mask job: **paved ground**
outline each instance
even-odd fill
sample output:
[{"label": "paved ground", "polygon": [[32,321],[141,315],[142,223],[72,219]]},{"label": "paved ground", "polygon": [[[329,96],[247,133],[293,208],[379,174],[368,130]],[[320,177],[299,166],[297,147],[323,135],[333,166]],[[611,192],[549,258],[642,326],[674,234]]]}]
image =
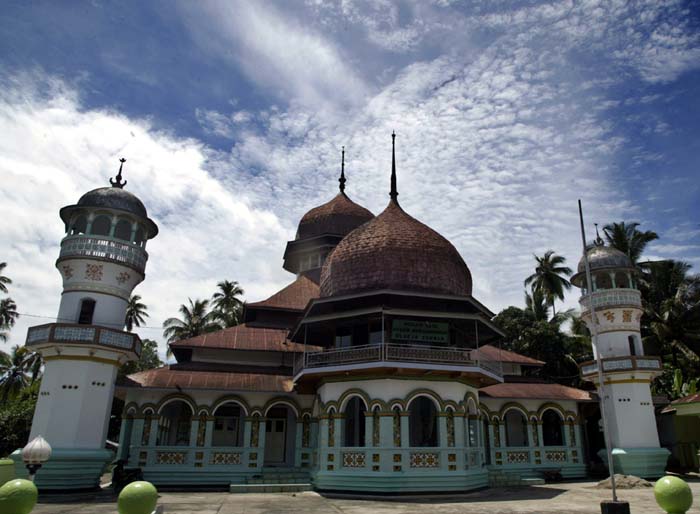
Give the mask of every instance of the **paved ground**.
[{"label": "paved ground", "polygon": [[[503,514],[520,513],[543,514],[600,513],[599,501],[610,498],[610,491],[594,488],[594,482],[577,482],[522,488],[496,488],[459,496],[405,499],[393,497],[384,500],[323,496],[312,492],[293,494],[234,494],[211,492],[162,493],[158,499],[163,513],[192,514],[278,514],[285,513],[308,514],[392,514],[405,513],[425,514],[427,510],[432,514]],[[32,514],[116,514],[116,500],[108,495],[97,497],[84,496],[67,503],[50,497],[42,499]],[[630,502],[632,513],[646,514],[663,513],[655,503],[652,488],[619,491],[619,498]],[[688,513],[700,514],[700,481],[690,482],[696,502]]]}]

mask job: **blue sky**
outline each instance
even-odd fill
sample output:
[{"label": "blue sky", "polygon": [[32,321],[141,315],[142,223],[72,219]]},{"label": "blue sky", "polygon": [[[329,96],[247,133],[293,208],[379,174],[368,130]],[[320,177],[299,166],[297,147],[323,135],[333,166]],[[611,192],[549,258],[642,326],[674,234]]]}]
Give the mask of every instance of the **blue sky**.
[{"label": "blue sky", "polygon": [[[53,316],[59,303],[60,277],[53,266],[62,232],[57,210],[90,189],[106,184],[120,156],[126,157],[127,188],[142,198],[162,232],[152,243],[146,281],[137,289],[151,309],[150,326],[157,326],[189,297],[209,297],[219,279],[239,280],[251,301],[266,297],[294,278],[281,269],[281,255],[302,214],[335,194],[341,144],[347,146],[348,195],[378,214],[387,202],[391,131],[396,129],[400,200],[406,210],[450,238],[475,275],[475,296],[494,310],[522,302],[522,280],[532,270],[532,254],[554,249],[575,265],[580,252],[575,199],[582,198],[589,222],[638,221],[662,237],[649,248],[648,256],[684,259],[700,268],[699,138],[700,100],[700,3],[683,1],[419,2],[301,0],[281,2],[5,2],[0,23],[0,194],[0,215],[13,222],[0,226],[1,253],[20,312]],[[25,317],[14,328],[10,345],[22,342],[27,327],[42,319]],[[142,337],[160,337],[160,330],[143,329]],[[565,302],[575,306],[575,292]]]}]

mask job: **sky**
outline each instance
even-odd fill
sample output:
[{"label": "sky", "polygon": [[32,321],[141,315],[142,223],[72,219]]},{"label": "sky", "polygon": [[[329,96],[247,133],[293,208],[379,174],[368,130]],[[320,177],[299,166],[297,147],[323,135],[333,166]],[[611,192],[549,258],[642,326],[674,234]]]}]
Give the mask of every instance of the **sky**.
[{"label": "sky", "polygon": [[[582,252],[576,199],[582,199],[589,237],[595,222],[635,221],[661,237],[648,248],[646,257],[683,259],[700,271],[699,133],[700,123],[700,3],[674,0],[484,1],[291,0],[287,1],[65,1],[7,1],[0,19],[0,260],[13,282],[9,290],[22,315],[1,350],[23,343],[28,326],[51,322],[60,303],[61,279],[54,266],[64,229],[57,212],[93,188],[106,186],[124,156],[127,189],[141,198],[161,232],[150,244],[146,280],[136,289],[151,313],[139,336],[158,340],[164,354],[161,323],[190,298],[209,298],[221,279],[238,280],[248,301],[262,300],[295,279],[280,267],[286,242],[294,237],[300,216],[336,195],[341,146],[346,146],[347,195],[378,215],[388,203],[392,129],[396,131],[399,200],[406,211],[446,236],[458,249],[474,276],[474,296],[493,311],[523,303],[523,281],[534,269],[534,256],[552,248],[574,268]],[[578,295],[571,291],[564,306],[575,307]]]}]

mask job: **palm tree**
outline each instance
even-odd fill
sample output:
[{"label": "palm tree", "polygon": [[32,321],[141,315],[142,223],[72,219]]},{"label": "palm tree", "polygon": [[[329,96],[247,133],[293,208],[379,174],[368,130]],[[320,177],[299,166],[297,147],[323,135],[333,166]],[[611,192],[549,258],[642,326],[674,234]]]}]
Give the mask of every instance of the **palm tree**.
[{"label": "palm tree", "polygon": [[244,294],[244,290],[239,285],[238,281],[231,281],[225,280],[216,284],[219,289],[212,297],[213,312],[213,316],[222,323],[223,327],[230,327],[239,325],[243,306],[243,301],[238,297]]},{"label": "palm tree", "polygon": [[7,341],[9,332],[5,331],[15,325],[16,320],[19,316],[15,302],[10,298],[5,298],[0,301],[0,341]]},{"label": "palm tree", "polygon": [[134,326],[139,327],[145,322],[145,318],[149,316],[147,312],[147,305],[140,303],[141,297],[138,295],[131,295],[128,302],[126,312],[125,321],[125,325],[128,332],[131,332]]},{"label": "palm tree", "polygon": [[638,230],[639,223],[633,222],[628,224],[623,221],[619,223],[614,223],[606,225],[603,229],[606,239],[609,245],[627,254],[636,266],[646,246],[652,241],[658,239],[659,236],[653,231],[645,231],[643,232]]},{"label": "palm tree", "polygon": [[6,285],[12,283],[12,280],[6,276],[2,274],[4,269],[7,265],[7,263],[5,262],[0,262],[0,292],[4,293],[8,293],[8,289],[7,289]]},{"label": "palm tree", "polygon": [[15,395],[30,383],[29,378],[27,375],[28,367],[27,358],[31,357],[31,353],[23,346],[16,345],[12,348],[12,352],[9,355],[3,352],[0,356],[0,397],[4,402],[10,397]]},{"label": "palm tree", "polygon": [[542,257],[534,256],[537,263],[534,273],[525,279],[524,285],[532,285],[532,291],[541,291],[549,304],[551,305],[553,315],[555,315],[554,302],[555,298],[562,300],[564,299],[564,291],[572,288],[570,283],[565,277],[571,276],[572,272],[570,268],[563,265],[566,260],[563,256],[556,255],[553,250],[548,250]]},{"label": "palm tree", "polygon": [[[208,312],[209,300],[194,300],[188,299],[189,306],[182,304],[179,309],[182,319],[172,317],[165,320],[163,324],[164,329],[163,334],[169,343],[184,339],[192,338],[205,333],[213,332],[222,328],[215,320],[212,312]],[[167,355],[170,356],[171,352],[169,347]]]}]

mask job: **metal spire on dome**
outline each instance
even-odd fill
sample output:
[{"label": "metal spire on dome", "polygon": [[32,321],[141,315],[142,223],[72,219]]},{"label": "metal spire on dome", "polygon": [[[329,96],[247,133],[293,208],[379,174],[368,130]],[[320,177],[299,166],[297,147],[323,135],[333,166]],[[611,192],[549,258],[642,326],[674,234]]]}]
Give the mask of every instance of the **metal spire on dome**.
[{"label": "metal spire on dome", "polygon": [[120,163],[120,167],[118,173],[115,178],[117,179],[115,180],[111,178],[110,179],[110,183],[113,187],[122,188],[127,184],[127,180],[122,182],[122,171],[123,165],[126,160],[125,158],[121,158],[119,159]]},{"label": "metal spire on dome", "polygon": [[344,162],[345,148],[346,147],[342,146],[341,169],[341,174],[339,180],[339,186],[340,192],[344,194],[345,186],[346,179],[344,173]]},{"label": "metal spire on dome", "polygon": [[595,245],[598,246],[604,246],[604,242],[602,238],[600,236],[598,229],[598,223],[594,223],[596,232],[596,238],[594,242]]},{"label": "metal spire on dome", "polygon": [[392,131],[392,163],[391,182],[391,186],[390,195],[391,201],[397,202],[398,192],[397,193],[396,174],[395,146],[395,138],[396,136],[394,131]]}]

